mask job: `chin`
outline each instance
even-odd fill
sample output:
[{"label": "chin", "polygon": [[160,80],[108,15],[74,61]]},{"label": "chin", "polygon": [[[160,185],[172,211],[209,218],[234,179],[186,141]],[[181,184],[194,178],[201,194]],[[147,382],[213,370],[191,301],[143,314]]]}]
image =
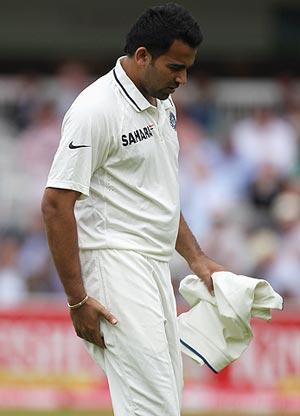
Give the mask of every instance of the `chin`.
[{"label": "chin", "polygon": [[161,92],[157,94],[156,97],[157,98],[161,100],[166,100],[169,96],[170,94],[165,92]]}]

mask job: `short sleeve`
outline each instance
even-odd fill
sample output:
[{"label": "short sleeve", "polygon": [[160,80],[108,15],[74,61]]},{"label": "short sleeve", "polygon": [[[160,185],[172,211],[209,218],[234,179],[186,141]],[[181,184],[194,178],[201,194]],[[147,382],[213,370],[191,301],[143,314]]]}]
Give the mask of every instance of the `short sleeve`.
[{"label": "short sleeve", "polygon": [[62,124],[61,139],[51,168],[46,186],[49,187],[75,190],[82,194],[81,200],[89,196],[90,181],[93,174],[98,168],[102,167],[106,160],[108,155],[110,144],[110,138],[107,117],[101,109],[95,111],[90,104],[80,101],[75,101],[69,110],[66,114]]}]

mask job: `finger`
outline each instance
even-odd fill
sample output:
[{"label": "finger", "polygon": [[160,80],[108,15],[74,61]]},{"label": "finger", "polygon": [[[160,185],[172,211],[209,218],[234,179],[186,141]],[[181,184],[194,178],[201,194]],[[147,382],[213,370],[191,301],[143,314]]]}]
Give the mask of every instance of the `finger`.
[{"label": "finger", "polygon": [[99,347],[103,348],[107,347],[105,345],[103,334],[98,330],[93,334],[93,342],[94,344],[99,346]]},{"label": "finger", "polygon": [[93,344],[98,345],[100,343],[102,346],[102,342],[101,341],[99,342],[97,338],[97,336],[95,336],[94,332],[88,331],[84,331],[83,333],[82,331],[80,338]]},{"label": "finger", "polygon": [[89,342],[90,342],[100,347],[101,348],[105,348],[105,344],[103,336],[99,334],[95,334],[97,335],[90,336]]},{"label": "finger", "polygon": [[103,335],[102,335],[95,337],[95,341],[94,343],[101,348],[104,348],[102,349],[106,348],[106,347]]},{"label": "finger", "polygon": [[102,316],[103,317],[109,322],[113,325],[116,325],[118,322],[117,318],[113,316],[113,314],[107,310],[104,306],[101,305],[99,308],[100,312]]},{"label": "finger", "polygon": [[213,281],[211,277],[209,275],[208,279],[205,280],[205,284],[206,284],[208,290],[212,296],[214,296],[214,292]]}]

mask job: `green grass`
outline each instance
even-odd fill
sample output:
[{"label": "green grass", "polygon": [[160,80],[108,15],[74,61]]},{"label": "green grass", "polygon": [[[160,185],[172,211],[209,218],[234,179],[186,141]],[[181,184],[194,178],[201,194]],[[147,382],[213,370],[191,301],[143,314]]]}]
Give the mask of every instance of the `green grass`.
[{"label": "green grass", "polygon": [[[0,416],[113,416],[113,413],[110,411],[99,410],[95,411],[89,411],[85,410],[81,411],[71,410],[55,410],[51,411],[33,410],[0,410]],[[196,412],[192,413],[182,413],[182,416],[247,416],[247,414],[243,412],[239,413],[235,412]],[[282,416],[293,415],[292,413],[279,413],[264,413],[264,416]],[[249,413],[248,416],[262,416],[261,414],[257,413],[254,415],[254,413]],[[299,415],[299,413],[294,413],[295,416]]]},{"label": "green grass", "polygon": [[[50,411],[28,411],[18,410],[20,411],[12,410],[0,411],[0,416],[113,416],[113,413],[109,411],[74,411],[68,410],[54,411],[56,410]],[[225,414],[213,413],[183,413],[182,416],[225,416]],[[243,415],[231,414],[233,416],[241,416]],[[229,412],[227,415],[229,416]]]},{"label": "green grass", "polygon": [[[50,411],[25,411],[21,410],[17,411],[13,410],[7,410],[5,411],[0,411],[0,416],[113,416],[113,413],[109,411],[78,411],[65,410],[57,411],[56,410]],[[227,416],[223,413],[183,413],[182,416]],[[231,416],[242,416],[242,414],[231,413]],[[227,415],[229,416],[229,412]],[[259,415],[254,415],[257,416]]]},{"label": "green grass", "polygon": [[[113,416],[113,413],[109,411],[79,411],[63,410],[59,411],[55,410],[51,411],[33,411],[35,410],[30,411],[18,410],[20,411],[12,410],[0,411],[0,416]],[[223,413],[216,413],[183,413],[182,416],[227,416]],[[242,414],[230,413],[231,416],[242,416]],[[226,414],[229,416],[229,413]],[[257,416],[259,415],[254,415]]]},{"label": "green grass", "polygon": [[[0,416],[113,416],[113,413],[110,411],[78,411],[64,410],[56,411],[58,410],[48,411],[37,411],[31,410],[33,411],[17,410],[0,410]],[[244,413],[226,412],[225,413],[211,412],[195,412],[193,413],[183,413],[182,416],[243,416],[248,416]],[[284,413],[274,413],[273,416],[287,416],[287,413],[283,414]],[[255,416],[260,416],[259,414],[255,414]],[[270,414],[267,415],[270,416]]]}]

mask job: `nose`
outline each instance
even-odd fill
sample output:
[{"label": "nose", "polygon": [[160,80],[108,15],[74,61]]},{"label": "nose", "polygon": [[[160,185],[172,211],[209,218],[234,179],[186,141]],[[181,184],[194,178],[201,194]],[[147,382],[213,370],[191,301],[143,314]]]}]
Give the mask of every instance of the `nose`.
[{"label": "nose", "polygon": [[183,85],[187,83],[187,71],[188,70],[184,69],[178,73],[176,77],[176,83],[181,84],[179,85]]}]

